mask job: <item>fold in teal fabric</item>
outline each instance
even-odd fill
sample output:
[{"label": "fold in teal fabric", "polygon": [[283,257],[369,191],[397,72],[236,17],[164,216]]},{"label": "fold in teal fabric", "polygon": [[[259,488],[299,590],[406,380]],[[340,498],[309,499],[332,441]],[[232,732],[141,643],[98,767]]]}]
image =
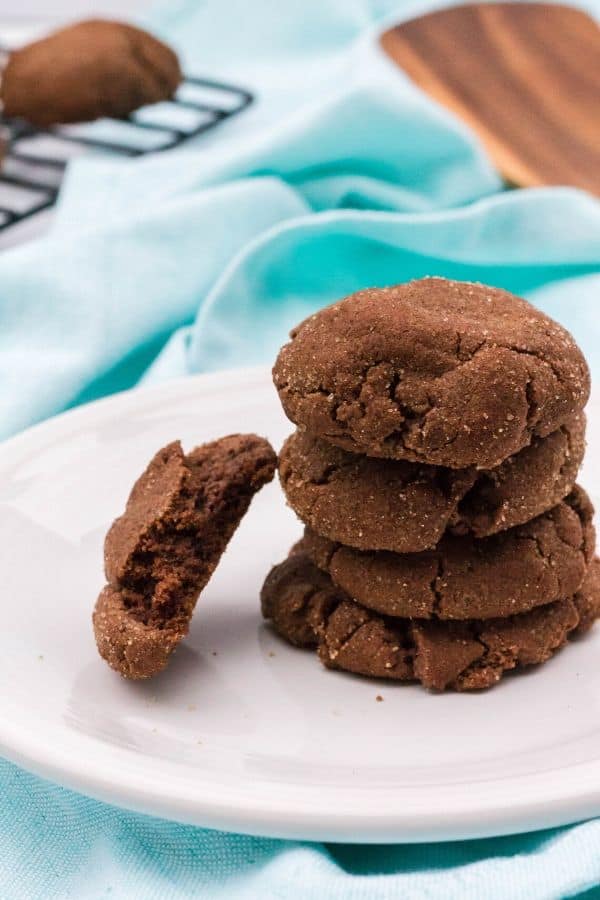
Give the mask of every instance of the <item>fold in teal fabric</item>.
[{"label": "fold in teal fabric", "polygon": [[[237,82],[255,91],[256,101],[246,112],[184,149],[133,162],[97,157],[82,158],[70,167],[52,231],[42,238],[0,255],[0,434],[4,437],[73,405],[134,385],[216,368],[271,362],[291,325],[320,306],[361,287],[394,283],[429,274],[489,282],[524,295],[572,329],[599,378],[600,204],[589,195],[565,187],[506,191],[478,142],[466,127],[423,95],[377,51],[377,34],[383,22],[425,10],[427,3],[357,0],[252,0],[176,0],[156,11],[146,23],[178,47],[189,71]],[[592,891],[600,881],[600,824],[596,821],[560,830],[501,839],[415,847],[329,847],[221,834],[134,815],[65,791],[3,762],[0,766],[0,895],[9,898],[89,897],[342,898],[560,898]]]},{"label": "fold in teal fabric", "polygon": [[206,830],[129,813],[52,785],[1,761],[2,799],[0,807],[0,885],[2,896],[14,900],[37,898],[178,900],[197,898],[216,900],[437,900],[544,900],[580,896],[590,900],[600,897],[595,888],[600,882],[600,821],[596,820],[570,828],[500,838],[453,843],[393,846],[325,845],[252,837]]}]

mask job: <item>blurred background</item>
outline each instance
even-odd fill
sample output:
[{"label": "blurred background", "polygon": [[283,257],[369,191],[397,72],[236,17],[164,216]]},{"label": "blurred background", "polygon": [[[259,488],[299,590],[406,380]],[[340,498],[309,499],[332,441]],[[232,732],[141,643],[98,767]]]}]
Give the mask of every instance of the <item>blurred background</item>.
[{"label": "blurred background", "polygon": [[0,37],[4,39],[8,38],[12,42],[27,38],[34,33],[76,18],[97,15],[127,18],[143,8],[148,8],[151,4],[151,0],[102,0],[38,0],[24,0],[17,4],[3,0],[0,4]]}]

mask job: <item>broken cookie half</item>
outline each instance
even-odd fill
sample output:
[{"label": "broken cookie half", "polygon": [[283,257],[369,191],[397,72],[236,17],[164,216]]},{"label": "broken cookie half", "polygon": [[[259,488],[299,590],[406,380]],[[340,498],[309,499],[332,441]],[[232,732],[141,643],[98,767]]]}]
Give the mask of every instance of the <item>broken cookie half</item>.
[{"label": "broken cookie half", "polygon": [[99,652],[111,667],[127,678],[138,679],[149,678],[164,669],[173,650],[186,635],[199,594],[206,585],[256,492],[274,477],[276,456],[268,441],[255,435],[231,435],[201,446],[186,455],[177,441],[158,451],[132,489],[124,514],[113,523],[105,540],[105,572],[108,583],[99,595],[93,615],[94,631]]}]

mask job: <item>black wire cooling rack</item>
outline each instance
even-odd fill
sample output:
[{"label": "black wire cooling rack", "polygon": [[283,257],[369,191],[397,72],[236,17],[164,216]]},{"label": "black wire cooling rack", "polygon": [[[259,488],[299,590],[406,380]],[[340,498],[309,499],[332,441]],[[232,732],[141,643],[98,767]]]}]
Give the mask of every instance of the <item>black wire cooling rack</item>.
[{"label": "black wire cooling rack", "polygon": [[56,201],[64,169],[71,158],[85,152],[116,154],[132,158],[169,150],[213,129],[225,120],[240,113],[253,101],[253,95],[246,89],[227,83],[199,77],[186,77],[172,100],[139,110],[124,119],[108,119],[80,125],[38,129],[18,120],[3,120],[2,135],[6,148],[0,176],[0,233],[53,206]]}]

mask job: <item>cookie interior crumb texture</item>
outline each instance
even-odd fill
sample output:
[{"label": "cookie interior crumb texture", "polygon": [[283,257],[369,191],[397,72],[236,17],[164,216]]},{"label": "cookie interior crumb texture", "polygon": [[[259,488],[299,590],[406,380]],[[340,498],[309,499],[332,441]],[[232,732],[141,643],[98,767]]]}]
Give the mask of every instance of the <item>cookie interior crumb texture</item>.
[{"label": "cookie interior crumb texture", "polygon": [[589,395],[590,382],[587,364],[575,341],[565,329],[524,300],[498,288],[440,278],[427,278],[387,288],[374,288],[358,292],[316,313],[292,330],[290,342],[281,349],[273,370],[274,381],[287,416],[302,429],[350,450],[376,456],[391,457],[456,468],[494,468],[537,438],[549,435],[583,409]]},{"label": "cookie interior crumb texture", "polygon": [[185,635],[199,594],[206,584],[256,492],[275,475],[276,455],[267,441],[254,435],[232,435],[199,447],[185,456],[179,442],[169,444],[157,453],[132,489],[124,514],[114,522],[105,540],[105,573],[108,582],[97,600],[93,621],[98,650],[108,664],[128,678],[144,678],[154,675],[165,667],[173,650]]}]

